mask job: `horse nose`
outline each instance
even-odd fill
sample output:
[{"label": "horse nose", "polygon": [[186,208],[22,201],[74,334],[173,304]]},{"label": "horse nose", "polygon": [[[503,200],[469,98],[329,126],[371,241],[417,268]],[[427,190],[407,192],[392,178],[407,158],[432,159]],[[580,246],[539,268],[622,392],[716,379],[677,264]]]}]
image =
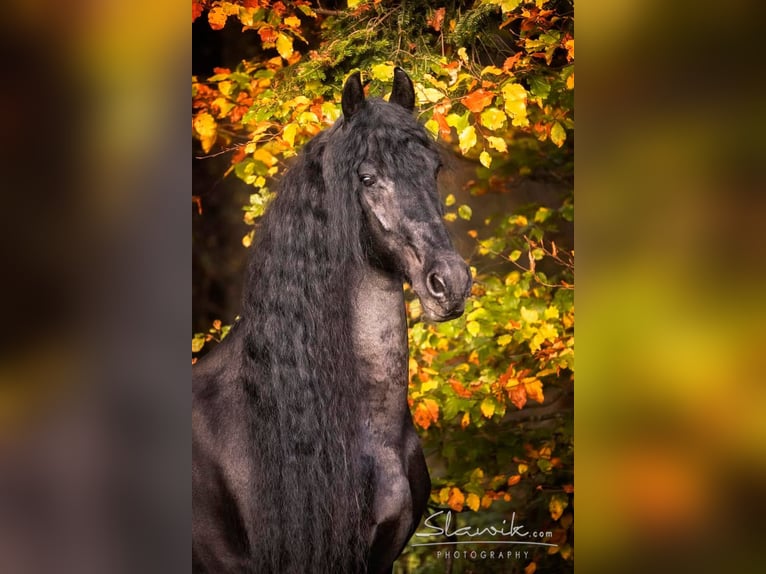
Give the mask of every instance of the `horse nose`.
[{"label": "horse nose", "polygon": [[427,287],[430,294],[434,297],[440,299],[444,298],[446,296],[447,288],[442,277],[438,273],[433,271],[427,275]]},{"label": "horse nose", "polygon": [[470,269],[462,259],[455,254],[455,256],[440,258],[426,275],[426,286],[430,295],[434,298],[444,303],[450,302],[462,302],[470,293],[472,282]]}]

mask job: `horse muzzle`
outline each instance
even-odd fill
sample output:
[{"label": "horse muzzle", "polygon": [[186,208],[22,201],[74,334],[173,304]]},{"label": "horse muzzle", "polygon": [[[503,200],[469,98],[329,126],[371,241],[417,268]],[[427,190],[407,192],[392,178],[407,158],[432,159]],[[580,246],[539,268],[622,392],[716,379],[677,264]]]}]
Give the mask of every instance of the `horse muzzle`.
[{"label": "horse muzzle", "polygon": [[458,254],[454,252],[445,252],[434,258],[433,263],[424,274],[422,285],[414,286],[421,301],[421,305],[426,319],[439,322],[445,321],[459,317],[464,311],[466,298],[470,295],[473,282],[470,269]]}]

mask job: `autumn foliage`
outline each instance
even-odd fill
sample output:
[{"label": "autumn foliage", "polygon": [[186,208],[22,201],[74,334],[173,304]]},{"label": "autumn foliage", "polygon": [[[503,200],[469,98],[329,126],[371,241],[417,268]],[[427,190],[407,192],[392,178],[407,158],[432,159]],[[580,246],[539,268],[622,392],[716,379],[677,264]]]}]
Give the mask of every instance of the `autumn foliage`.
[{"label": "autumn foliage", "polygon": [[[574,63],[573,6],[569,1],[480,0],[475,2],[437,2],[403,3],[374,0],[343,3],[263,0],[224,1],[192,0],[192,20],[205,19],[213,30],[234,26],[259,44],[261,56],[192,80],[192,132],[198,157],[226,154],[228,167],[222,177],[236,177],[251,189],[243,220],[253,227],[273,196],[272,183],[299,148],[340,116],[340,89],[347,74],[360,69],[371,93],[382,94],[389,90],[395,64],[405,68],[415,83],[419,119],[437,140],[474,166],[474,176],[445,197],[446,217],[467,247],[475,283],[463,318],[434,325],[421,321],[418,299],[408,297],[411,348],[409,403],[428,458],[433,482],[431,506],[474,515],[470,523],[492,522],[514,511],[537,529],[553,532],[557,548],[533,552],[529,563],[510,571],[508,565],[485,565],[487,572],[533,571],[539,565],[569,572],[572,564],[573,446],[571,406],[574,366],[574,253],[570,237],[573,219],[572,166]],[[407,572],[445,571],[422,550],[411,550],[399,561]],[[542,200],[516,201],[514,191],[530,181],[556,191]],[[193,353],[225,336],[228,328],[218,323],[208,332],[193,336]],[[248,247],[256,230],[254,226],[242,240]],[[488,214],[487,198],[497,207]]]}]

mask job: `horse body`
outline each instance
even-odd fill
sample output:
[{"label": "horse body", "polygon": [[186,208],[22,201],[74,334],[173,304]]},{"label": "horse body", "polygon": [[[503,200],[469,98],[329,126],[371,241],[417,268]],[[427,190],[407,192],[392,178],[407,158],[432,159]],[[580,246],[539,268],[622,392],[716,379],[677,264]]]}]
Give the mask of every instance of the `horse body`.
[{"label": "horse body", "polygon": [[436,186],[438,155],[430,139],[411,115],[415,97],[409,78],[397,68],[391,102],[365,100],[358,74],[343,87],[343,119],[308,143],[282,182],[281,190],[263,220],[251,260],[242,316],[225,340],[193,369],[193,569],[199,573],[328,574],[387,573],[418,525],[430,491],[430,478],[407,404],[408,362],[407,331],[402,284],[407,279],[420,299],[426,317],[438,321],[460,315],[472,281],[466,265],[453,250],[443,225]]}]

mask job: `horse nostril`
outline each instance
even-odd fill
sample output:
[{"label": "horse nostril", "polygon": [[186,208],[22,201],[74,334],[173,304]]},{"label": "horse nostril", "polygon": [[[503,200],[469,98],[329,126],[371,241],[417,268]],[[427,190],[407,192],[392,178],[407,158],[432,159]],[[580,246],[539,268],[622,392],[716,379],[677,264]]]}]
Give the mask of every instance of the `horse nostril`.
[{"label": "horse nostril", "polygon": [[437,273],[433,272],[427,276],[427,286],[429,291],[431,295],[437,298],[441,298],[445,297],[447,289],[445,284],[443,280]]}]

